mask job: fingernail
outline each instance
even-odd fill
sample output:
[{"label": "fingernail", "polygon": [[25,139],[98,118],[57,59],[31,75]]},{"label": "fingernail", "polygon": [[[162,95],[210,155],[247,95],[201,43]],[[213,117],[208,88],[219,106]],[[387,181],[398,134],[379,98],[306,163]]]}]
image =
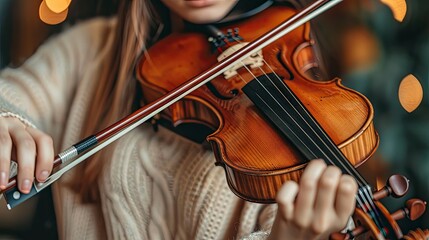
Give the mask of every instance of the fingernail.
[{"label": "fingernail", "polygon": [[43,171],[39,174],[39,178],[37,178],[41,181],[45,181],[49,175],[49,172],[45,170]]},{"label": "fingernail", "polygon": [[21,186],[21,190],[26,193],[28,193],[30,191],[31,185],[31,181],[27,179],[25,179],[22,184]]},{"label": "fingernail", "polygon": [[1,171],[0,174],[0,189],[5,189],[8,182],[7,181],[8,179],[6,177],[6,173],[3,171]]}]

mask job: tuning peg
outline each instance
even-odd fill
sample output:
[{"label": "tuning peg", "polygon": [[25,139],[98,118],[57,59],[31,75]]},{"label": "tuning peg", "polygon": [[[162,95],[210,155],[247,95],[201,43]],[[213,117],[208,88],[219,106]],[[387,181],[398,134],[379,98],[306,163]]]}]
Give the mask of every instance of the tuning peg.
[{"label": "tuning peg", "polygon": [[373,196],[375,200],[379,200],[390,195],[396,198],[402,197],[403,196],[408,192],[409,186],[409,180],[405,177],[401,175],[392,175],[388,180],[385,186],[381,189],[373,194]]},{"label": "tuning peg", "polygon": [[392,218],[396,220],[399,220],[405,217],[413,221],[417,219],[422,216],[426,209],[426,202],[423,201],[419,199],[411,199],[406,202],[406,207],[399,210],[398,210],[392,214]]},{"label": "tuning peg", "polygon": [[[417,219],[422,216],[426,209],[426,202],[419,199],[411,199],[406,202],[405,207],[391,214],[392,219],[396,221],[402,219],[406,217],[413,221]],[[353,239],[357,236],[369,230],[362,225],[358,225],[355,229],[350,230],[345,233],[334,233],[330,235],[330,240],[346,240]],[[407,235],[409,240],[428,240],[425,238],[417,238],[414,236],[418,233],[420,237],[421,236],[429,236],[429,235],[424,235],[421,233],[429,234],[428,230],[423,231],[419,229],[415,230],[417,231],[412,231]]]}]

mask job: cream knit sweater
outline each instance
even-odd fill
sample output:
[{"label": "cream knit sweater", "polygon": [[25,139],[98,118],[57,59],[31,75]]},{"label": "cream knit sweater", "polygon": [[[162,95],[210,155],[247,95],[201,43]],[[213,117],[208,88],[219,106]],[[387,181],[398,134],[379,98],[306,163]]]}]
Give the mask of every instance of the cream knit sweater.
[{"label": "cream knit sweater", "polygon": [[[215,167],[213,154],[199,146],[163,129],[156,133],[148,126],[142,126],[120,139],[111,153],[111,159],[105,162],[100,180],[101,205],[80,203],[74,192],[67,187],[67,182],[72,181],[77,169],[67,173],[54,185],[53,192],[59,235],[60,239],[236,239],[242,238],[255,239],[264,239],[271,226],[276,210],[276,205],[263,205],[245,202],[234,195],[228,188],[222,167]],[[91,104],[90,97],[97,83],[100,67],[107,54],[111,51],[116,22],[116,19],[103,19],[99,18],[79,24],[47,42],[19,69],[6,69],[0,73],[0,114],[18,117],[33,124],[53,137],[55,143],[56,153],[79,141],[79,134],[87,107]]]}]

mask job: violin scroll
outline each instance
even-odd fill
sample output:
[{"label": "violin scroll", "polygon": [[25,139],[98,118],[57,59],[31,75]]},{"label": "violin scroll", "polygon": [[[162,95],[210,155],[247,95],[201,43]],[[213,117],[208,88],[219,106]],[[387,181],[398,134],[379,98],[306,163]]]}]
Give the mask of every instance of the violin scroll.
[{"label": "violin scroll", "polygon": [[[373,194],[374,200],[377,207],[383,215],[384,219],[388,222],[398,239],[421,240],[425,240],[429,239],[429,230],[418,229],[411,231],[406,235],[403,235],[402,231],[396,221],[406,218],[412,221],[415,221],[423,215],[426,209],[426,202],[419,199],[408,199],[404,207],[392,213],[391,213],[378,201],[384,197],[391,196],[397,198],[404,196],[408,190],[409,185],[409,181],[406,177],[399,175],[394,175],[389,178],[385,187]],[[364,235],[366,239],[378,239],[382,240],[385,239],[380,232],[376,225],[367,214],[361,209],[356,208],[353,218],[356,227],[353,229],[345,233],[333,233],[330,238],[334,240],[338,240],[353,239],[358,236]]]}]

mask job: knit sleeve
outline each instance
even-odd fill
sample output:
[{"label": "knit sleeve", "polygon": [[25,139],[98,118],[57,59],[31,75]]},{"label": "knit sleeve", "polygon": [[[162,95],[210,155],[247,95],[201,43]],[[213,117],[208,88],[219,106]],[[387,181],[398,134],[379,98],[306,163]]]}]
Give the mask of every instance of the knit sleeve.
[{"label": "knit sleeve", "polygon": [[258,231],[253,233],[252,233],[249,235],[245,237],[241,238],[241,240],[264,240],[268,238],[269,234],[269,232],[262,231]]},{"label": "knit sleeve", "polygon": [[64,123],[77,86],[83,72],[91,68],[91,61],[103,47],[107,30],[111,24],[106,24],[106,19],[93,20],[77,25],[50,39],[45,43],[39,47],[35,54],[26,61],[23,65],[18,68],[7,68],[0,72],[0,113],[14,115],[33,123],[39,128],[48,133],[54,125]]},{"label": "knit sleeve", "polygon": [[[263,240],[267,239],[270,234],[272,226],[274,222],[275,216],[277,212],[277,204],[273,204],[271,205],[267,205],[262,207],[260,211],[258,211],[258,216],[256,222],[255,229],[252,230],[255,232],[252,232],[241,237],[240,240]],[[352,218],[349,218],[349,222],[348,220],[346,227],[340,232],[344,233],[355,228],[355,225]]]},{"label": "knit sleeve", "polygon": [[243,208],[242,213],[240,217],[241,226],[238,231],[237,235],[240,240],[263,240],[267,239],[271,231],[272,225],[273,225],[277,210],[277,204],[259,204],[248,202],[246,202]]}]

